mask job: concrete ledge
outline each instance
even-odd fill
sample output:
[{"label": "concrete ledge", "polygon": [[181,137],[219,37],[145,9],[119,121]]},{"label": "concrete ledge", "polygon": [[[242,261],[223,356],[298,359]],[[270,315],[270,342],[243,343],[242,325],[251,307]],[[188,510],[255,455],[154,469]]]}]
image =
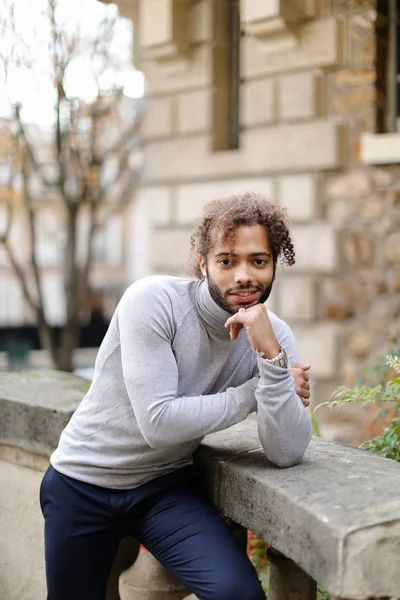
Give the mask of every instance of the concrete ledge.
[{"label": "concrete ledge", "polygon": [[54,449],[58,443],[60,434],[89,387],[89,382],[81,378],[63,372],[40,370],[33,371],[0,373],[0,443],[12,446],[47,457]]},{"label": "concrete ledge", "polygon": [[[336,597],[356,600],[385,597],[399,598],[400,576],[398,561],[400,554],[400,464],[365,452],[314,438],[301,464],[289,469],[278,469],[268,462],[260,445],[255,420],[249,420],[222,432],[206,437],[196,454],[196,460],[203,470],[211,500],[221,513],[267,540],[275,549],[289,558]],[[60,433],[86,391],[89,382],[65,373],[35,371],[31,373],[0,373],[0,446],[2,458],[10,462],[26,462],[27,453],[47,457],[57,444]],[[30,469],[38,468],[37,459],[33,460]]]},{"label": "concrete ledge", "polygon": [[220,512],[265,539],[277,550],[294,561],[332,594],[340,598],[355,599],[386,597],[399,597],[400,579],[398,560],[400,553],[400,464],[372,455],[367,452],[314,438],[301,464],[289,469],[278,469],[268,462],[259,443],[255,422],[247,421],[222,432],[206,437],[197,454],[197,461],[204,467],[210,497]]}]

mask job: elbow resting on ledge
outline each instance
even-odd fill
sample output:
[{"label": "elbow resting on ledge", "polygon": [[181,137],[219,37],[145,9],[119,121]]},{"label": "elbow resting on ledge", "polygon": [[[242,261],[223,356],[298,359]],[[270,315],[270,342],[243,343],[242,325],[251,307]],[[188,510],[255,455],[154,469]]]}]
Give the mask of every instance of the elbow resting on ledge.
[{"label": "elbow resting on ledge", "polygon": [[282,446],[277,448],[267,448],[263,445],[265,453],[269,461],[279,468],[287,468],[292,467],[300,463],[306,451],[312,436],[312,432],[310,431],[306,444],[304,442],[296,447],[295,442],[290,448]]},{"label": "elbow resting on ledge", "polygon": [[287,468],[295,466],[300,463],[303,457],[304,453],[293,453],[290,455],[272,456],[268,453],[267,456],[268,460],[276,466],[280,468]]}]

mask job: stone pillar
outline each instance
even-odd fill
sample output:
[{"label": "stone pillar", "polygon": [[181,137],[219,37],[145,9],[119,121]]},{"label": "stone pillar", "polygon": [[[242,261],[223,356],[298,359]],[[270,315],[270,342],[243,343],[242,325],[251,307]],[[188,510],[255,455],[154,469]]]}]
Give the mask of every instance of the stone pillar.
[{"label": "stone pillar", "polygon": [[121,600],[182,600],[188,596],[190,591],[161,565],[148,550],[140,548],[139,554],[134,564],[128,569],[121,574],[119,581],[119,592]]},{"label": "stone pillar", "polygon": [[270,549],[267,554],[270,565],[270,574],[268,600],[316,600],[317,589],[317,585],[315,581],[297,565],[292,561],[273,549]]}]

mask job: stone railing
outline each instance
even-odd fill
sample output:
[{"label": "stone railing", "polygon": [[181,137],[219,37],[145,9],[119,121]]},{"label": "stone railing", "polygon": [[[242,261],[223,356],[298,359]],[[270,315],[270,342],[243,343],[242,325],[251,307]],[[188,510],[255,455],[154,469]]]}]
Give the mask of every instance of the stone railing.
[{"label": "stone railing", "polygon": [[[222,432],[208,436],[197,452],[196,459],[202,470],[211,500],[222,514],[229,519],[239,535],[249,529],[271,544],[269,600],[310,600],[316,598],[316,582],[320,583],[334,598],[360,600],[379,598],[400,598],[400,467],[398,463],[377,457],[356,449],[313,439],[301,464],[289,469],[278,469],[268,462],[260,445],[254,421],[249,420]],[[37,552],[42,562],[41,515],[32,512],[38,498],[26,498],[27,509],[23,515],[19,507],[16,525],[12,523],[12,506],[21,490],[21,478],[26,483],[31,473],[45,468],[49,454],[57,442],[61,430],[78,404],[87,385],[82,379],[63,374],[37,371],[32,375],[21,373],[0,374],[0,457],[3,461],[0,471],[7,474],[7,487],[2,486],[0,501],[0,530],[15,532],[30,515],[37,520]],[[117,599],[117,579],[121,600],[176,600],[185,598],[190,592],[169,576],[149,554],[142,551],[132,567],[126,568],[137,554],[137,547],[129,549],[131,559],[121,558],[107,600]],[[39,572],[35,596],[30,579],[30,592],[21,593],[22,580],[28,576],[27,561],[36,559],[30,551],[29,558],[22,559],[25,540],[17,535],[21,547],[15,547],[15,539],[9,539],[11,553],[21,562],[20,569],[6,560],[0,570],[0,595],[3,600],[40,600],[43,596],[43,567]],[[32,546],[32,533],[26,542]],[[42,473],[36,473],[38,483]]]}]

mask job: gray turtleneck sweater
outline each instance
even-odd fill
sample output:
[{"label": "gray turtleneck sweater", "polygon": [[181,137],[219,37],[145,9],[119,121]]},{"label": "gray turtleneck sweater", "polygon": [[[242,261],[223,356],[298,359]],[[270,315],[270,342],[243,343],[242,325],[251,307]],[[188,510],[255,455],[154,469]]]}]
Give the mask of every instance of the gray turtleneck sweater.
[{"label": "gray turtleneck sweater", "polygon": [[[51,463],[56,470],[75,479],[107,488],[119,489],[134,488],[154,478],[191,463],[193,453],[205,435],[227,428],[247,418],[250,413],[257,411],[258,430],[261,443],[269,460],[281,467],[294,465],[301,460],[311,437],[311,424],[309,415],[295,392],[293,377],[289,370],[273,366],[257,356],[250,346],[245,329],[241,330],[237,340],[232,342],[224,323],[230,315],[212,301],[206,282],[180,278],[154,276],[142,279],[128,288],[118,305],[96,359],[94,377],[90,388],[62,434],[58,447],[51,457]],[[290,363],[298,361],[294,337],[287,324],[270,312],[269,316],[277,341],[286,349]]]}]

